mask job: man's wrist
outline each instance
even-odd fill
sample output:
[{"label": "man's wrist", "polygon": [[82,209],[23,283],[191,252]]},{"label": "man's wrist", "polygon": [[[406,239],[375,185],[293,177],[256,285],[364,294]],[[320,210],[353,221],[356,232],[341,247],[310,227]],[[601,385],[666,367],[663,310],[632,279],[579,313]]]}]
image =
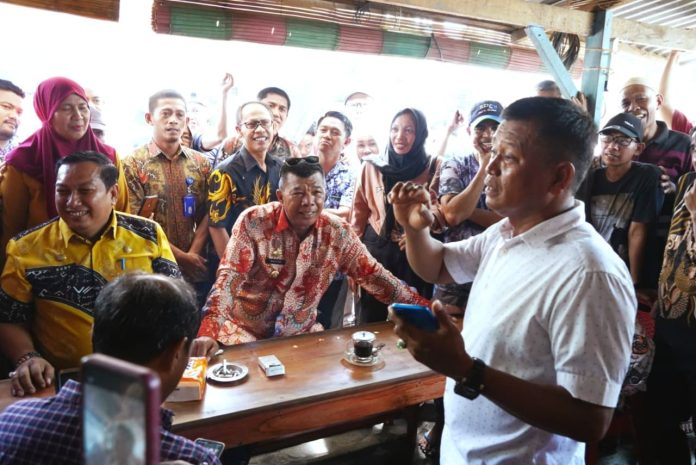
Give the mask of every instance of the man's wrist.
[{"label": "man's wrist", "polygon": [[18,358],[15,362],[15,368],[17,368],[26,362],[33,358],[43,358],[41,354],[39,352],[35,351],[29,351]]},{"label": "man's wrist", "polygon": [[455,380],[456,383],[469,376],[473,367],[474,362],[472,357],[465,353],[464,357],[461,363],[457,363],[455,366],[455,370],[450,377]]},{"label": "man's wrist", "polygon": [[475,358],[471,358],[471,366],[465,376],[455,380],[454,393],[470,400],[476,399],[485,389],[485,377],[486,365],[482,360]]}]

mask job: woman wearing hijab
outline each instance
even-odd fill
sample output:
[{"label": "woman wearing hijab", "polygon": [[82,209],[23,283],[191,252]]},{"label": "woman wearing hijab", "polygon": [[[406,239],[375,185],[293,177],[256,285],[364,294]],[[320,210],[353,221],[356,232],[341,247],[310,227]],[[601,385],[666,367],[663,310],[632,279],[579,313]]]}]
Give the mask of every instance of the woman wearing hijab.
[{"label": "woman wearing hijab", "polygon": [[[432,284],[427,283],[415,274],[408,264],[403,245],[403,231],[395,220],[392,206],[386,200],[386,196],[397,182],[409,181],[428,187],[435,200],[438,189],[438,181],[441,159],[429,156],[425,151],[424,146],[428,133],[425,116],[418,109],[406,108],[396,114],[392,121],[386,159],[382,156],[369,156],[364,158],[365,163],[355,189],[351,223],[354,230],[362,239],[370,253],[386,268],[396,276],[417,290],[423,297],[430,298],[432,294]],[[360,310],[357,319],[357,324],[376,321],[385,321],[388,307],[364,292],[360,299]],[[446,224],[435,201],[432,207],[435,219],[431,230],[438,231]]]},{"label": "woman wearing hijab", "polygon": [[60,76],[43,81],[39,86],[34,97],[34,108],[43,126],[6,156],[6,169],[0,190],[3,199],[2,224],[2,236],[0,240],[0,265],[4,266],[6,246],[10,239],[24,230],[42,223],[56,216],[55,197],[56,161],[78,151],[92,150],[106,155],[119,169],[119,197],[115,205],[116,210],[126,211],[128,203],[126,186],[122,169],[114,148],[102,143],[90,128],[90,112],[87,98],[82,87],[72,80]]}]

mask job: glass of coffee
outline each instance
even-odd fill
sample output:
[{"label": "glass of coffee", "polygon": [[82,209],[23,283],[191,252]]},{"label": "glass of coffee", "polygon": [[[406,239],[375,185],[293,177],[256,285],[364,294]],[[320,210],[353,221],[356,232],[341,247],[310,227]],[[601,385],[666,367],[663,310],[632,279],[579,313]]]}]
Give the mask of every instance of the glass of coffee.
[{"label": "glass of coffee", "polygon": [[367,363],[372,361],[373,357],[373,348],[376,337],[374,333],[367,331],[358,331],[352,334],[353,350],[355,358],[358,362]]}]

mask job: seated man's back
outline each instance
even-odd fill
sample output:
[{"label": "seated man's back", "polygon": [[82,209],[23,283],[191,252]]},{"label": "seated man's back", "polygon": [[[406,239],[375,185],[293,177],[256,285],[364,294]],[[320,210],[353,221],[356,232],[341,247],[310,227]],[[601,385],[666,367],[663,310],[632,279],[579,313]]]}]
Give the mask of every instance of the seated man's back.
[{"label": "seated man's back", "polygon": [[[154,274],[129,273],[108,284],[98,296],[94,310],[93,344],[95,351],[152,369],[159,375],[161,382],[161,398],[165,399],[175,389],[188,361],[191,344],[200,323],[200,315],[193,290],[182,280]],[[0,414],[0,464],[83,464],[82,403],[82,388],[80,382],[68,381],[56,395],[49,398],[25,400],[12,405]],[[161,408],[161,434],[160,457],[162,461],[183,460],[192,464],[220,464],[213,453],[187,439],[171,433],[173,412]]]}]

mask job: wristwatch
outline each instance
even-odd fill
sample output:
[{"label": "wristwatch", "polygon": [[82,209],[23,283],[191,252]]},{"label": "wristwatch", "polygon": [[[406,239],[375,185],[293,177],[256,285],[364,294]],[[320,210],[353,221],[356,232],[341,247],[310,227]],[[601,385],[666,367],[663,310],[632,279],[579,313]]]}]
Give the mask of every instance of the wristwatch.
[{"label": "wristwatch", "polygon": [[468,375],[456,381],[454,392],[459,395],[471,400],[476,399],[484,388],[484,372],[486,365],[483,361],[477,358],[472,358],[473,365]]}]

